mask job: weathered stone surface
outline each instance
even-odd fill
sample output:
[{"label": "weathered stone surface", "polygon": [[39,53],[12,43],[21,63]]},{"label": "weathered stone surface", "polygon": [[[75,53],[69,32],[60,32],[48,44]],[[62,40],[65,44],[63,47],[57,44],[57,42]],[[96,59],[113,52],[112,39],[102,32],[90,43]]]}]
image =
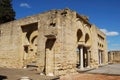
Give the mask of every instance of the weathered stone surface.
[{"label": "weathered stone surface", "polygon": [[108,59],[110,63],[120,63],[120,51],[109,51],[108,54]]},{"label": "weathered stone surface", "polygon": [[[36,66],[38,66],[38,70],[41,72],[45,73],[47,75],[51,74],[58,75],[63,75],[69,73],[75,73],[77,68],[81,68],[80,67],[82,63],[80,63],[81,59],[81,52],[83,52],[83,67],[97,67],[102,64],[106,64],[107,62],[107,51],[106,36],[94,25],[90,24],[88,18],[84,16],[84,17],[80,15],[74,11],[67,9],[63,9],[65,10],[53,10],[36,15],[25,18],[0,25],[0,67],[19,68],[25,67],[26,66],[30,63],[36,63]],[[82,46],[83,50],[84,51],[80,51]]]}]

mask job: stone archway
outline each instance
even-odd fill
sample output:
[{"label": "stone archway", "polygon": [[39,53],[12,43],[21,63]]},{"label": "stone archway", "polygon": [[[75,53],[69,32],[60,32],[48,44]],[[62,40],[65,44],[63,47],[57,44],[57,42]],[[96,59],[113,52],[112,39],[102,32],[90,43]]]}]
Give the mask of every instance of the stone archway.
[{"label": "stone archway", "polygon": [[33,56],[34,60],[35,61],[36,61],[37,53],[38,45],[37,47],[38,43],[38,31],[33,31],[30,36],[29,41],[30,39],[30,46],[31,44],[30,49],[32,50],[31,55]]},{"label": "stone archway", "polygon": [[37,37],[34,37],[38,35],[38,23],[32,23],[34,24],[30,24],[22,26],[21,25],[22,33],[22,38],[23,52],[23,67],[25,67],[30,63],[31,63],[36,60],[35,54],[37,54]]},{"label": "stone archway", "polygon": [[[77,32],[77,50],[76,48],[77,52],[77,62],[76,66],[77,68],[81,68],[82,65],[83,67],[83,48],[82,50],[84,42],[83,39],[83,35],[82,30],[78,29]],[[81,55],[82,55],[82,56],[81,57]]]},{"label": "stone archway", "polygon": [[88,33],[86,33],[85,36],[85,44],[90,44],[90,37]]},{"label": "stone archway", "polygon": [[90,34],[86,33],[85,36],[85,41],[84,52],[84,56],[83,54],[84,58],[84,67],[89,67],[90,65],[90,56],[91,58],[90,54],[91,56],[90,50],[89,50],[91,45],[91,41]]},{"label": "stone archway", "polygon": [[79,42],[83,35],[82,31],[79,29],[77,31],[77,42]]},{"label": "stone archway", "polygon": [[[91,44],[90,41],[90,37],[88,33],[87,32],[84,36],[81,30],[80,32],[78,29],[77,36],[78,45],[77,48],[77,68],[84,69],[84,68],[89,66],[90,62],[90,56],[89,49]],[[78,65],[78,63],[79,63],[79,64]]]}]

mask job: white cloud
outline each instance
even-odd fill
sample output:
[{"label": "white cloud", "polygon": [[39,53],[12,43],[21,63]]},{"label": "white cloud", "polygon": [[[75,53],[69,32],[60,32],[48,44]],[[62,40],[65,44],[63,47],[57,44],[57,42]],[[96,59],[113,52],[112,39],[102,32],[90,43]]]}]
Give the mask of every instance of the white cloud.
[{"label": "white cloud", "polygon": [[119,33],[114,31],[110,31],[110,32],[105,29],[99,29],[108,36],[115,36],[119,35]]},{"label": "white cloud", "polygon": [[112,44],[112,46],[119,47],[120,47],[120,44]]},{"label": "white cloud", "polygon": [[21,7],[31,8],[29,4],[27,3],[21,3],[20,6]]}]

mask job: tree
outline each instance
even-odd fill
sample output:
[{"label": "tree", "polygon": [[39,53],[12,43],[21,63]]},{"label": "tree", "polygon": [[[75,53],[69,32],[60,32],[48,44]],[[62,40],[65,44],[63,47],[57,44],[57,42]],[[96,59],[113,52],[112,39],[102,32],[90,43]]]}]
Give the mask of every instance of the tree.
[{"label": "tree", "polygon": [[0,24],[14,20],[15,20],[15,12],[12,7],[12,3],[11,5],[12,0],[0,0]]}]

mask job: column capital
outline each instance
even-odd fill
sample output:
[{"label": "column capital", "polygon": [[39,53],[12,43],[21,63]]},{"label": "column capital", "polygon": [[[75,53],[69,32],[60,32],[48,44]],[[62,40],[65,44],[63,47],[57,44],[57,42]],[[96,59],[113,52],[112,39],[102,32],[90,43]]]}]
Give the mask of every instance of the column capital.
[{"label": "column capital", "polygon": [[85,41],[79,41],[77,44],[80,46],[85,46]]}]

